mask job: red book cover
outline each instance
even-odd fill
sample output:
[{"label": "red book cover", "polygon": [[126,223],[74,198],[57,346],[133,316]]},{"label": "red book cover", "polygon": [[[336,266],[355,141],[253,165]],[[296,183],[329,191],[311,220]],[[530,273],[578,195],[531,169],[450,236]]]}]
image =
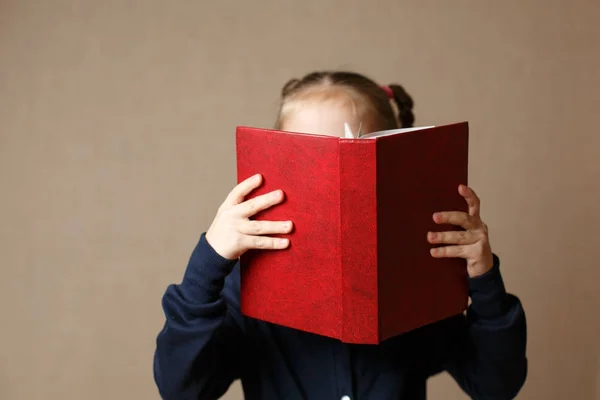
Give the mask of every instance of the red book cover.
[{"label": "red book cover", "polygon": [[463,312],[467,308],[468,296],[466,265],[463,259],[433,259],[426,232],[459,228],[434,224],[432,216],[435,211],[467,211],[467,204],[457,191],[459,184],[468,184],[468,124],[464,122],[450,125],[384,132],[356,139],[295,133],[238,126],[236,135],[238,182],[260,172],[265,181],[249,198],[278,189],[285,191],[285,201],[255,216],[258,220],[293,220],[295,229],[289,234],[290,246],[287,250],[249,251],[241,257],[241,310],[244,315],[276,324],[338,339],[348,343],[376,344],[386,339]]}]

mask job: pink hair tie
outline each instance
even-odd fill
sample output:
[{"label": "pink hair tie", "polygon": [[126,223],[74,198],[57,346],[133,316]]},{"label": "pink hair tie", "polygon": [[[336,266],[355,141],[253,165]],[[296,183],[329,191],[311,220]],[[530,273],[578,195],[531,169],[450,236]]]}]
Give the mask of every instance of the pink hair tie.
[{"label": "pink hair tie", "polygon": [[389,86],[381,86],[382,89],[386,94],[389,99],[393,99],[394,98],[394,94],[392,90]]}]

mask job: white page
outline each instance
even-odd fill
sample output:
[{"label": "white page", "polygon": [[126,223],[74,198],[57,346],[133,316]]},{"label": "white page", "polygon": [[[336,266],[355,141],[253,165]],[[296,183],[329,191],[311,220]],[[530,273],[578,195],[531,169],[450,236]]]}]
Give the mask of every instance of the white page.
[{"label": "white page", "polygon": [[417,127],[397,129],[388,130],[370,133],[364,135],[359,138],[363,139],[367,139],[398,134],[399,134],[411,131],[427,129],[435,127],[436,126],[424,126],[422,127]]},{"label": "white page", "polygon": [[355,137],[348,123],[346,121],[344,124],[344,132],[345,130],[344,138],[349,139],[354,139]]}]

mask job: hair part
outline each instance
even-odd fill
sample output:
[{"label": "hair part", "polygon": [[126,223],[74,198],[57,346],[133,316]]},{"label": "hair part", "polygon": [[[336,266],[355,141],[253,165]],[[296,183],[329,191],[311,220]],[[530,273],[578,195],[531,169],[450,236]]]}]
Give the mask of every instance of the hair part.
[{"label": "hair part", "polygon": [[[352,107],[352,112],[363,125],[367,125],[374,131],[412,127],[414,122],[413,108],[414,104],[412,98],[401,85],[393,84],[388,86],[394,96],[391,100],[383,88],[372,80],[358,73],[339,71],[312,72],[300,79],[292,79],[285,84],[281,93],[281,102],[276,124],[276,129],[281,129],[285,119],[296,111],[303,101],[339,101],[345,106]],[[391,101],[395,104],[397,111],[393,109]]]}]

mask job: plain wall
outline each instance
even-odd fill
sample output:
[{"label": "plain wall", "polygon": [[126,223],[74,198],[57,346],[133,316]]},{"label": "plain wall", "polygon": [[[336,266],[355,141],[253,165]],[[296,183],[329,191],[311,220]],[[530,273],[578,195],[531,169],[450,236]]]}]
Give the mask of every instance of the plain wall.
[{"label": "plain wall", "polygon": [[[368,74],[382,83],[402,83],[415,98],[417,124],[439,124],[469,119],[471,126],[470,182],[480,195],[494,250],[500,255],[507,288],[521,297],[528,317],[530,374],[519,399],[600,399],[600,295],[598,290],[600,233],[600,136],[597,119],[600,108],[600,3],[596,1],[391,1],[224,1],[218,2],[150,0],[125,1],[1,0],[0,13],[0,398],[10,400],[51,399],[159,399],[151,374],[155,337],[162,325],[161,297],[168,283],[179,282],[192,249],[235,180],[234,135],[235,125],[272,126],[281,87],[287,80],[313,70],[347,68]],[[430,380],[430,399],[466,398],[446,374]],[[238,400],[242,396],[237,382],[225,398]]]}]

